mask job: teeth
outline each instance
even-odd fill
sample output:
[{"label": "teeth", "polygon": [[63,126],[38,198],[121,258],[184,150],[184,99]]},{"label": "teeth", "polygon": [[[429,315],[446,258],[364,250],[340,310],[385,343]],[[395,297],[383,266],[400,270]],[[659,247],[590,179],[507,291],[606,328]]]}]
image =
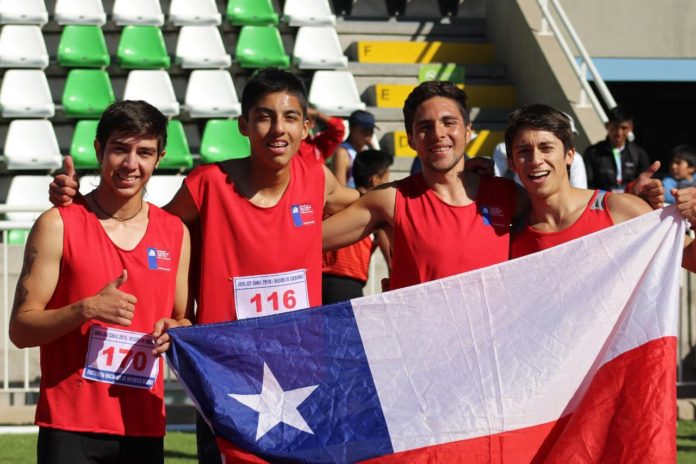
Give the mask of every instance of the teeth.
[{"label": "teeth", "polygon": [[550,171],[545,171],[541,172],[529,173],[528,176],[529,178],[536,179],[544,177],[549,174]]},{"label": "teeth", "polygon": [[435,147],[431,149],[431,151],[436,153],[443,152],[449,150],[449,147]]},{"label": "teeth", "polygon": [[268,145],[274,148],[278,148],[285,147],[288,145],[286,142],[276,142],[275,143],[271,143]]}]

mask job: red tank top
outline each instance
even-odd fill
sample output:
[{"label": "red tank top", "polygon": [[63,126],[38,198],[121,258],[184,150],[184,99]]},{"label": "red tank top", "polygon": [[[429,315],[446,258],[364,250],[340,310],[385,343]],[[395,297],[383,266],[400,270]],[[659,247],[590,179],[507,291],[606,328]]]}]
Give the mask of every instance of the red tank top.
[{"label": "red tank top", "polygon": [[197,323],[219,322],[321,305],[321,267],[322,219],[325,179],[322,164],[304,161],[295,156],[291,162],[291,177],[289,185],[277,205],[267,208],[257,207],[237,191],[219,163],[195,168],[187,177],[185,183],[195,203],[199,213],[201,247],[198,268],[199,274]]},{"label": "red tank top", "polygon": [[353,278],[364,283],[368,281],[369,265],[373,249],[373,245],[374,241],[371,235],[362,240],[351,245],[337,250],[323,253],[323,273],[337,276]]},{"label": "red tank top", "polygon": [[90,329],[96,325],[150,334],[157,319],[171,316],[174,302],[176,279],[184,227],[179,219],[149,204],[149,221],[145,235],[133,250],[125,251],[113,244],[95,215],[82,202],[76,202],[71,206],[59,208],[64,226],[63,253],[58,283],[46,310],[58,308],[96,294],[107,284],[119,276],[124,268],[128,271],[128,279],[119,289],[136,297],[135,314],[131,326],[125,327],[92,320],[62,337],[40,348],[41,376],[40,393],[36,414],[36,425],[66,430],[132,436],[162,437],[165,432],[165,415],[163,397],[162,358],[159,362],[159,374],[152,388],[147,389],[116,385],[86,379],[82,377],[88,346]]},{"label": "red tank top", "polygon": [[606,228],[613,226],[614,222],[607,207],[606,200],[610,193],[596,189],[582,215],[570,226],[563,230],[554,232],[538,232],[526,224],[512,235],[510,255],[511,259],[523,256],[555,246]]},{"label": "red tank top", "polygon": [[444,203],[426,183],[422,174],[417,174],[398,181],[395,204],[395,225],[390,286],[392,290],[457,274],[503,262],[508,258],[510,225],[516,206],[516,187],[511,180],[500,178],[482,178],[476,198],[472,204],[465,206],[452,206]]}]

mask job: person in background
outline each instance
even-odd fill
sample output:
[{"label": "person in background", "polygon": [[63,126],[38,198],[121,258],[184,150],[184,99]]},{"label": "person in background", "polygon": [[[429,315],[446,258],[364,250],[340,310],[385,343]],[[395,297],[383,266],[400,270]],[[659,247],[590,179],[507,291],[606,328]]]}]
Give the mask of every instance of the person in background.
[{"label": "person in background", "polygon": [[696,171],[696,151],[693,147],[686,145],[678,145],[673,149],[671,154],[670,169],[671,176],[663,178],[663,185],[665,189],[665,202],[671,204],[675,203],[675,198],[670,191],[673,189],[682,189],[696,186],[696,179],[693,178]]},{"label": "person in background", "polygon": [[630,140],[629,134],[632,134],[634,126],[632,117],[622,106],[617,106],[608,112],[609,121],[606,123],[607,135],[606,139],[587,148],[583,155],[587,173],[588,188],[601,190],[620,192],[630,190],[630,183],[636,180],[639,174],[651,167],[650,159],[646,151]]},{"label": "person in background", "polygon": [[[330,304],[363,296],[363,288],[368,280],[369,266],[372,254],[379,245],[389,268],[390,258],[389,241],[386,233],[381,229],[373,236],[367,236],[358,242],[346,247],[323,253],[322,288],[323,304]],[[379,150],[365,150],[357,155],[353,163],[352,172],[357,189],[362,196],[369,190],[388,181],[393,158],[390,154]]]},{"label": "person in background", "polygon": [[298,152],[299,157],[306,159],[313,160],[323,164],[331,157],[342,142],[345,134],[345,127],[341,118],[335,117],[331,117],[312,108],[308,108],[307,116],[310,123],[310,132],[316,130],[319,125],[323,127],[313,135],[308,135],[301,143]]},{"label": "person in background", "polygon": [[355,188],[355,184],[352,177],[352,164],[357,154],[371,147],[371,141],[376,127],[375,118],[373,114],[363,110],[357,110],[351,114],[348,121],[349,125],[349,134],[347,139],[336,150],[333,161],[333,172],[336,178],[341,185]]}]

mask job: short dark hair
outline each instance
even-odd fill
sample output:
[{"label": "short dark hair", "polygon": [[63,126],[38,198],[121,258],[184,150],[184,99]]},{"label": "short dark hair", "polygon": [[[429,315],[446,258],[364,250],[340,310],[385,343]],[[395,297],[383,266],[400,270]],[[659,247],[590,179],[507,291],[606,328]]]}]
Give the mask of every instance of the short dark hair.
[{"label": "short dark hair", "polygon": [[352,168],[352,174],[356,187],[370,188],[369,184],[370,178],[374,175],[382,176],[393,163],[393,156],[381,150],[368,149],[358,153],[353,161]]},{"label": "short dark hair", "polygon": [[608,122],[621,124],[627,122],[632,122],[633,118],[632,114],[624,107],[619,105],[611,109],[607,112]]},{"label": "short dark hair", "polygon": [[526,105],[514,111],[508,116],[507,125],[505,132],[505,143],[508,158],[512,158],[512,144],[518,132],[523,129],[527,128],[551,132],[563,143],[564,153],[574,148],[573,133],[573,127],[570,118],[564,113],[554,108],[544,104],[536,103],[538,104]]},{"label": "short dark hair", "polygon": [[167,137],[167,128],[168,120],[156,107],[142,100],[124,100],[110,105],[103,113],[97,125],[96,138],[103,151],[109,138],[116,133],[124,134],[141,137],[150,137],[158,139],[158,154],[162,153],[166,147]]},{"label": "short dark hair", "polygon": [[243,91],[241,104],[242,108],[242,116],[248,117],[249,112],[256,103],[268,93],[283,92],[287,92],[295,96],[298,100],[302,108],[303,115],[307,115],[308,101],[306,87],[298,77],[291,73],[282,69],[273,67],[258,69],[251,77],[246,84]]},{"label": "short dark hair", "polygon": [[424,102],[434,97],[441,97],[448,98],[457,103],[461,114],[466,124],[470,123],[469,112],[469,108],[467,104],[467,94],[453,83],[449,81],[427,81],[418,85],[408,96],[404,103],[403,112],[406,131],[408,134],[412,134],[412,125],[415,114],[419,106]]},{"label": "short dark hair", "polygon": [[696,151],[693,146],[683,144],[677,146],[672,149],[671,154],[671,160],[685,160],[690,167],[696,167]]}]

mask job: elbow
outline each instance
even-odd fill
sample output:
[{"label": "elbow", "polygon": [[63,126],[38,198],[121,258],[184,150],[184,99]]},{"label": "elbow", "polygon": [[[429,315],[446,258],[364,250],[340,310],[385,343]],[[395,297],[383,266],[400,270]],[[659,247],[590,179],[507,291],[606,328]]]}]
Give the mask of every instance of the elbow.
[{"label": "elbow", "polygon": [[33,347],[37,345],[31,341],[30,337],[25,333],[18,327],[16,321],[11,321],[9,328],[9,336],[10,340],[16,347],[20,349],[29,348]]}]

